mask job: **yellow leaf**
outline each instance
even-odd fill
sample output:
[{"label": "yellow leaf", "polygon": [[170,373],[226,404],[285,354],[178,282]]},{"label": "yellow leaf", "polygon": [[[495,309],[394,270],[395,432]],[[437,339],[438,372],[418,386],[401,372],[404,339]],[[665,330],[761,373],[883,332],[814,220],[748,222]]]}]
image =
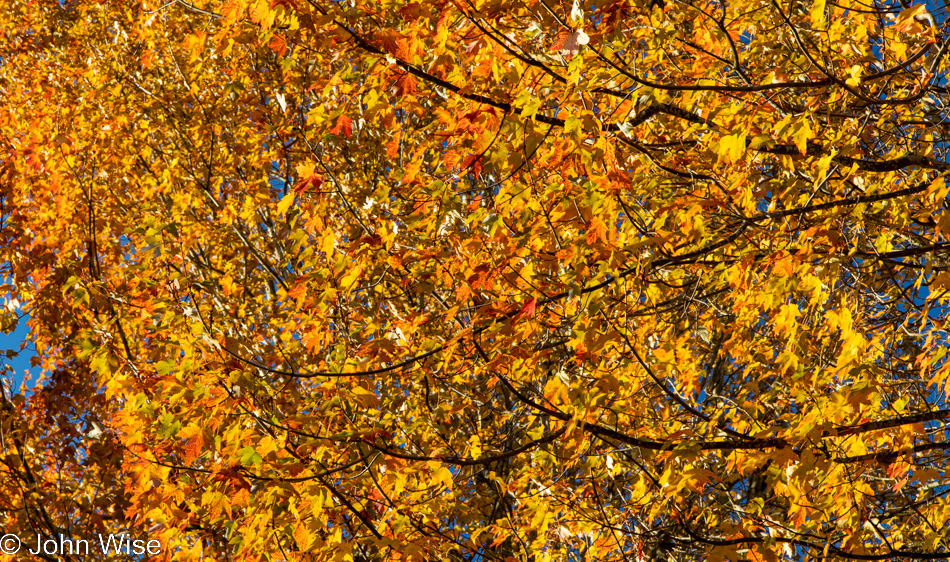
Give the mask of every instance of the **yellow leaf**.
[{"label": "yellow leaf", "polygon": [[946,184],[944,177],[939,177],[928,186],[926,193],[927,196],[934,196],[939,201],[943,200],[947,195],[950,190]]},{"label": "yellow leaf", "polygon": [[807,154],[807,142],[815,136],[808,122],[804,121],[799,125],[795,134],[794,135],[794,142],[800,152],[803,156]]},{"label": "yellow leaf", "polygon": [[898,16],[895,29],[900,32],[912,34],[918,34],[926,30],[931,27],[923,24],[925,22],[934,23],[934,18],[927,10],[925,4],[918,4],[903,10]]},{"label": "yellow leaf", "polygon": [[326,231],[322,239],[321,247],[321,251],[327,256],[331,256],[334,250],[335,246],[335,238],[332,232]]},{"label": "yellow leaf", "polygon": [[469,455],[473,458],[480,458],[482,451],[480,439],[478,435],[474,435],[470,440],[470,450]]},{"label": "yellow leaf", "polygon": [[853,65],[848,72],[848,77],[845,82],[850,86],[854,87],[858,87],[861,82],[861,76],[863,72],[863,68],[859,65]]},{"label": "yellow leaf", "polygon": [[901,11],[897,17],[897,23],[899,25],[919,15],[922,15],[926,10],[926,6],[923,4],[916,4]]},{"label": "yellow leaf", "polygon": [[800,312],[798,306],[794,304],[787,304],[782,306],[780,311],[775,320],[776,325],[779,331],[787,335],[791,335],[795,333],[797,325],[797,318]]},{"label": "yellow leaf", "polygon": [[348,290],[356,283],[364,269],[362,266],[360,266],[350,270],[340,281],[341,286],[344,290]]},{"label": "yellow leaf", "polygon": [[432,480],[436,483],[440,484],[448,490],[451,490],[453,487],[453,477],[451,472],[445,467],[440,467],[433,475]]},{"label": "yellow leaf", "polygon": [[816,27],[820,27],[824,24],[825,16],[826,0],[818,0],[813,5],[809,13],[812,25]]},{"label": "yellow leaf", "polygon": [[883,231],[877,238],[874,244],[875,249],[879,252],[884,253],[890,251],[891,247],[889,233]]},{"label": "yellow leaf", "polygon": [[277,209],[277,213],[280,215],[284,215],[289,209],[293,204],[295,200],[295,195],[293,192],[289,192],[288,194],[284,196],[278,204]]},{"label": "yellow leaf", "polygon": [[720,140],[718,153],[720,162],[724,160],[728,163],[734,163],[740,158],[746,147],[746,132],[725,136]]},{"label": "yellow leaf", "polygon": [[270,453],[278,450],[279,446],[275,439],[268,436],[261,439],[257,448],[256,449],[258,453],[263,457]]},{"label": "yellow leaf", "polygon": [[305,162],[297,165],[295,168],[298,178],[306,178],[314,175],[316,165],[311,161],[308,160]]},{"label": "yellow leaf", "polygon": [[581,119],[576,116],[571,116],[566,120],[564,129],[566,133],[570,134],[582,131],[582,123]]}]

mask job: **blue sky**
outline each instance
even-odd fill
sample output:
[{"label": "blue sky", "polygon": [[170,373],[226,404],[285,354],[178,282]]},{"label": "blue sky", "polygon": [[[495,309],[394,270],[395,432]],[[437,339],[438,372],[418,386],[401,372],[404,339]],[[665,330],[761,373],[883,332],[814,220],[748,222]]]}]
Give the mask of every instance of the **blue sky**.
[{"label": "blue sky", "polygon": [[[10,366],[15,372],[12,383],[15,390],[21,384],[25,371],[30,368],[30,358],[34,355],[33,350],[33,346],[28,344],[24,350],[20,352],[20,345],[26,340],[29,330],[26,324],[28,318],[24,316],[19,322],[16,330],[8,334],[0,332],[0,358],[5,364]],[[8,359],[5,357],[4,352],[9,349],[19,352],[18,356]],[[38,373],[39,369],[33,369],[34,378]]]}]

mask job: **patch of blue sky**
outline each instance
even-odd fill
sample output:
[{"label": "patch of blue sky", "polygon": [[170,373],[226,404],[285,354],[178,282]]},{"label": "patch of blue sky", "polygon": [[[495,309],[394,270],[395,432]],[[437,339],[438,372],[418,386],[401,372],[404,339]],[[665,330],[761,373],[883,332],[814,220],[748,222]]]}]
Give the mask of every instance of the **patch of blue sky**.
[{"label": "patch of blue sky", "polygon": [[28,316],[22,315],[19,320],[15,329],[8,333],[0,333],[0,358],[6,366],[13,370],[9,380],[10,388],[16,393],[28,393],[31,388],[29,385],[33,380],[24,385],[25,376],[28,372],[34,380],[37,373],[36,369],[31,370],[31,360],[35,355],[35,349],[32,342],[28,338],[29,331],[28,322]]}]

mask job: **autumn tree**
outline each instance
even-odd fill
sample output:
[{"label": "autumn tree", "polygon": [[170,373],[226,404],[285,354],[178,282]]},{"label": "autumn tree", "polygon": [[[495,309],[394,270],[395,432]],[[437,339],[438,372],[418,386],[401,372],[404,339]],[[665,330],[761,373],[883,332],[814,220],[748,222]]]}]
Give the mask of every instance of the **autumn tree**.
[{"label": "autumn tree", "polygon": [[[100,533],[120,532],[130,527],[125,513],[129,505],[125,491],[126,474],[122,469],[123,451],[114,436],[105,434],[99,419],[109,407],[104,395],[96,390],[95,378],[88,368],[77,364],[65,365],[48,375],[44,385],[26,399],[21,395],[10,396],[7,389],[0,387],[0,444],[3,448],[3,456],[0,460],[0,515],[5,540],[10,535],[18,535],[24,553],[35,547],[37,534],[46,537],[86,537]],[[106,560],[100,551],[90,550],[90,556],[80,556],[77,549],[61,557],[40,553],[38,559],[50,561]],[[0,543],[0,547],[13,548],[10,543]]]},{"label": "autumn tree", "polygon": [[587,2],[464,0],[402,3],[379,0],[9,0],[0,9],[0,263],[7,296],[23,302],[45,382],[25,396],[3,395],[0,524],[5,529],[123,530],[163,541],[165,560],[625,560],[934,560],[950,558],[947,324],[950,298],[947,53],[950,35],[946,4],[871,0],[594,0]]}]

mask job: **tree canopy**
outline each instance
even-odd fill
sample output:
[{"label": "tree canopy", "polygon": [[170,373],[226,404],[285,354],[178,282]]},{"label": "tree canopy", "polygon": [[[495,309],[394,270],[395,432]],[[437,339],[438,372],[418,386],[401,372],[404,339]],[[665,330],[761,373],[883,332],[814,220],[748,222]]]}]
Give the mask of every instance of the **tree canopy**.
[{"label": "tree canopy", "polygon": [[948,301],[950,297],[950,187],[947,183],[950,22],[945,4],[871,0],[438,0],[11,0],[0,8],[0,290],[24,305],[41,380],[31,391],[3,392],[0,413],[0,527],[25,536],[125,531],[161,540],[164,560],[341,561],[937,560],[950,558]]}]

